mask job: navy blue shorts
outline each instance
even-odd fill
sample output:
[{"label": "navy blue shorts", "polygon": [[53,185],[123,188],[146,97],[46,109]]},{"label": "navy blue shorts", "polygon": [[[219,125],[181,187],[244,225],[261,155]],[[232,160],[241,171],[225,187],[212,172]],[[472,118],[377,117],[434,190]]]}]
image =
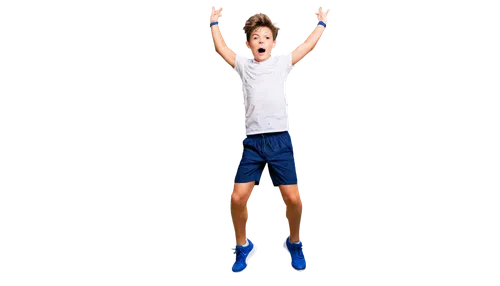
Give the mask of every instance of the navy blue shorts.
[{"label": "navy blue shorts", "polygon": [[260,177],[267,162],[268,164],[268,169],[274,186],[294,184],[297,184],[297,178],[294,160],[291,138],[288,131],[265,133],[248,135],[243,141],[244,148],[242,158],[239,165],[235,179],[235,183],[245,183],[255,181],[255,185],[259,185]]}]

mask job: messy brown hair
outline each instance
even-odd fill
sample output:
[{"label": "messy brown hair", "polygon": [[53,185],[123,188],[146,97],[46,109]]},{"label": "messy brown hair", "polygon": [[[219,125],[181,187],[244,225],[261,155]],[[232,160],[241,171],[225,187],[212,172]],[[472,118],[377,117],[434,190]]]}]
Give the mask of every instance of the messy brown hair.
[{"label": "messy brown hair", "polygon": [[273,37],[273,41],[275,41],[277,37],[279,28],[275,27],[268,16],[262,13],[260,13],[252,16],[247,20],[243,29],[245,31],[246,35],[247,41],[250,42],[250,38],[253,31],[260,27],[268,27],[272,32]]}]

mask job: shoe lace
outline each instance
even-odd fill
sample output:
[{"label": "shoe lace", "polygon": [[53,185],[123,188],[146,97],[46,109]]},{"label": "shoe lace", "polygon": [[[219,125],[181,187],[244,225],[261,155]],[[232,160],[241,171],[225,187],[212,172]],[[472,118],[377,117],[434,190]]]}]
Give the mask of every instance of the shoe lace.
[{"label": "shoe lace", "polygon": [[292,244],[291,246],[291,250],[296,254],[299,259],[304,259],[304,258],[302,250],[302,245],[298,244]]},{"label": "shoe lace", "polygon": [[244,253],[242,248],[234,248],[232,249],[236,251],[232,254],[236,254],[236,260],[239,261],[244,261],[245,257]]}]

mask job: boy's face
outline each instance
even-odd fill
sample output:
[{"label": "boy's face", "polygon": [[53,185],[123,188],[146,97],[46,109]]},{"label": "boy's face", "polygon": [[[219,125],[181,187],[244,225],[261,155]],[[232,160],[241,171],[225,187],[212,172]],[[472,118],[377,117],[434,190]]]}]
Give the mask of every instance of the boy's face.
[{"label": "boy's face", "polygon": [[272,31],[267,27],[259,27],[253,31],[250,37],[250,41],[246,41],[247,47],[251,49],[255,59],[255,61],[259,62],[267,60],[271,55],[271,50],[275,47],[276,43],[273,39]]}]

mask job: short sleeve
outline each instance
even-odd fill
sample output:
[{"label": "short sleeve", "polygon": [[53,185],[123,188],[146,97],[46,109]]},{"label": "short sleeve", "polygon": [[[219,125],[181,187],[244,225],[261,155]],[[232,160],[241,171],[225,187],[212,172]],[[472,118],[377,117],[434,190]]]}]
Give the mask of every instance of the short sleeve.
[{"label": "short sleeve", "polygon": [[244,68],[245,60],[245,58],[244,57],[239,55],[240,54],[236,54],[235,65],[233,69],[235,71],[242,77]]},{"label": "short sleeve", "polygon": [[292,65],[292,54],[291,52],[283,55],[282,56],[280,63],[281,64],[286,75],[287,75],[291,72],[290,71],[296,66]]}]

